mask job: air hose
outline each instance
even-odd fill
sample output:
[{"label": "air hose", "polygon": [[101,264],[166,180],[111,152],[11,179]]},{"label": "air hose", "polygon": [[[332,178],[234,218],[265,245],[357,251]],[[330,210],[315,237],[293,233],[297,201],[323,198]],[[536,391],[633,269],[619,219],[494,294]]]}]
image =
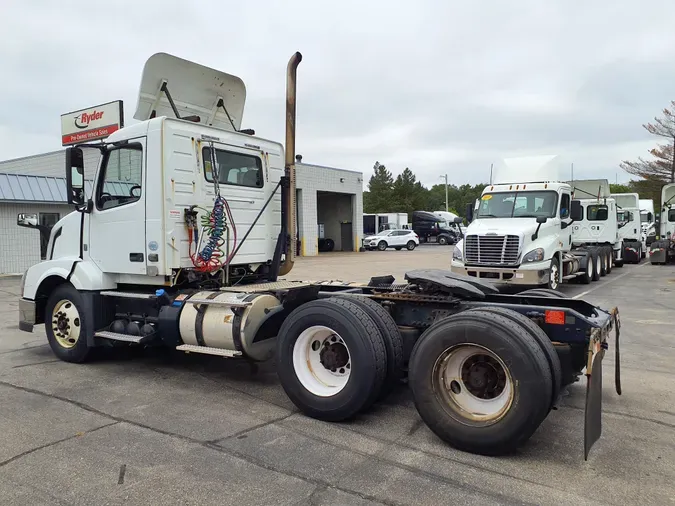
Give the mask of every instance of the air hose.
[{"label": "air hose", "polygon": [[[214,188],[216,195],[211,212],[193,205],[190,210],[186,212],[186,224],[188,229],[189,253],[192,261],[197,270],[204,272],[214,272],[220,269],[224,265],[229,265],[236,249],[237,237],[236,229],[231,211],[228,202],[220,195],[219,180],[219,170],[217,166],[213,144],[211,142],[210,151]],[[226,241],[223,236],[229,231],[228,218],[232,227],[234,243],[232,249],[232,253],[227,259],[224,254],[223,247]],[[196,222],[197,208],[205,212],[201,219],[202,232],[200,241],[198,239],[199,235]],[[194,238],[196,255],[192,253],[192,244]],[[201,241],[207,242],[199,252],[199,248]]]}]

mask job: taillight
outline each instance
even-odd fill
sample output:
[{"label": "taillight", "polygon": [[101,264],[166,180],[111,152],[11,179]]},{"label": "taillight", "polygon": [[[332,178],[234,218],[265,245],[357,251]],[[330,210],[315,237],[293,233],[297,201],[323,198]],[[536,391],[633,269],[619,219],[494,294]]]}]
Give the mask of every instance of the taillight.
[{"label": "taillight", "polygon": [[565,312],[556,310],[545,310],[545,321],[547,324],[564,325],[565,323]]}]

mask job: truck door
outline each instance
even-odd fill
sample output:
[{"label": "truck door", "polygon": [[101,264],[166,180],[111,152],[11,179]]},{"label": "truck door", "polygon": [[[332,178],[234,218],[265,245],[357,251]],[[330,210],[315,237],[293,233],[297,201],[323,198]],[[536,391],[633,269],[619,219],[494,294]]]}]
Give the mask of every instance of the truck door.
[{"label": "truck door", "polygon": [[563,190],[560,197],[560,203],[559,214],[561,225],[561,229],[560,242],[559,246],[565,251],[569,251],[571,249],[572,239],[572,226],[567,226],[566,228],[562,228],[564,223],[569,223],[571,203],[571,194]]},{"label": "truck door", "polygon": [[127,144],[112,148],[103,155],[92,198],[94,204],[89,219],[89,255],[102,271],[109,273],[146,275],[145,240],[145,178],[146,142],[145,138],[130,139]]}]

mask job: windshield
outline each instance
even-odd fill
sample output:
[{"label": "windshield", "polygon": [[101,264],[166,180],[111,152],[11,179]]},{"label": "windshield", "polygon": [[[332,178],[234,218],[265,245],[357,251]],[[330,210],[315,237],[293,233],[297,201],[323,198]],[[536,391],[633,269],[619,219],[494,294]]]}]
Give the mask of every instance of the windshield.
[{"label": "windshield", "polygon": [[390,230],[383,230],[376,234],[377,236],[381,236],[390,235],[388,234],[392,231]]},{"label": "windshield", "polygon": [[550,218],[555,217],[557,213],[557,192],[551,191],[528,191],[524,192],[510,192],[488,193],[484,194],[481,199],[478,211],[476,216],[480,218],[504,218],[537,217],[544,216]]}]

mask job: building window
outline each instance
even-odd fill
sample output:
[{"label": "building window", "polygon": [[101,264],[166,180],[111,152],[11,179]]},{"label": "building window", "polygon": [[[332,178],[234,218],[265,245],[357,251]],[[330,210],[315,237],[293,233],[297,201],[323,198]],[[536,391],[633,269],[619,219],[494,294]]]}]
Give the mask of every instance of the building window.
[{"label": "building window", "polygon": [[[60,213],[39,213],[39,223],[42,227],[46,227],[50,231],[60,219]],[[44,234],[41,229],[40,234],[40,241],[41,259],[46,261],[47,257],[47,246],[48,248],[49,235],[46,230]]]},{"label": "building window", "polygon": [[[219,183],[223,184],[256,188],[263,188],[263,177],[262,162],[259,157],[250,155],[217,149],[215,149],[215,156],[219,174]],[[202,151],[205,178],[209,182],[213,182],[211,151],[210,147],[204,147]]]}]

